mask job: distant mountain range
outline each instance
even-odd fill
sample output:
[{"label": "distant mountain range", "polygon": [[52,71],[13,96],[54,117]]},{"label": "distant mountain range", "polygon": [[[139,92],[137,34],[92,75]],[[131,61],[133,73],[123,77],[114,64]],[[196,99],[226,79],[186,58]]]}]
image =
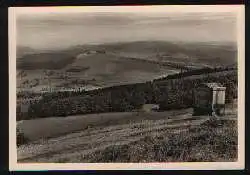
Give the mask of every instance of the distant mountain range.
[{"label": "distant mountain range", "polygon": [[16,49],[17,54],[17,58],[18,58],[31,54],[35,54],[37,51],[29,47],[23,46],[17,46],[17,51]]},{"label": "distant mountain range", "polygon": [[[79,54],[95,52],[97,53],[101,52],[110,55],[114,55],[118,56],[145,59],[151,59],[159,61],[164,59],[176,61],[186,62],[190,63],[191,62],[200,64],[221,65],[227,65],[234,64],[237,59],[237,48],[232,44],[223,45],[219,45],[219,43],[180,43],[173,43],[156,41],[152,42],[146,41],[137,41],[139,42],[121,43],[104,44],[96,45],[84,45],[74,46],[70,48],[62,50],[48,51],[40,51],[27,47],[17,47],[17,56],[20,60],[17,66],[22,69],[24,68],[25,64],[36,64],[38,61],[42,69],[47,67],[40,63],[51,63],[51,60],[56,58],[58,56],[63,58],[54,60],[53,61],[59,64],[69,57],[74,57],[71,59],[76,59]],[[33,65],[35,70],[38,66]],[[32,70],[32,67],[28,68]]]}]

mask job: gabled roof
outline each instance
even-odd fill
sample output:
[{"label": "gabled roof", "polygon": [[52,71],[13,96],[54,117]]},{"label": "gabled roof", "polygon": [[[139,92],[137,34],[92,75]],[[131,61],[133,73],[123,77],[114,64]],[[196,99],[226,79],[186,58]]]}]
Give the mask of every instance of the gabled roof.
[{"label": "gabled roof", "polygon": [[203,84],[210,88],[212,88],[223,87],[222,84],[218,83],[205,83]]},{"label": "gabled roof", "polygon": [[204,86],[214,90],[220,90],[218,89],[223,90],[224,90],[227,88],[222,85],[223,84],[217,83],[203,83],[198,86]]}]

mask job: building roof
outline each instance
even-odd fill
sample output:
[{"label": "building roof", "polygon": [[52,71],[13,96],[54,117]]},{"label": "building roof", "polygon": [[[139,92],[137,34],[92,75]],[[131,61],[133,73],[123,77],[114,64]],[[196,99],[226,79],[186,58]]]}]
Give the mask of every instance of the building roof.
[{"label": "building roof", "polygon": [[208,88],[215,89],[225,89],[225,88],[222,84],[218,83],[204,83],[202,84],[208,87]]},{"label": "building roof", "polygon": [[149,110],[147,111],[154,110],[158,110],[159,109],[159,105],[157,104],[144,104],[142,107],[143,110]]},{"label": "building roof", "polygon": [[205,85],[211,88],[218,87],[224,87],[219,83],[204,83]]}]

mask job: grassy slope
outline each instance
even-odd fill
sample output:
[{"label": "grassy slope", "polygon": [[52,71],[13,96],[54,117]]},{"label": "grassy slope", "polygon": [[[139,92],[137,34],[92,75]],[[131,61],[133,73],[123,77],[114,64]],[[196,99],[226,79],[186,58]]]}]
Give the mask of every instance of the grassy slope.
[{"label": "grassy slope", "polygon": [[187,131],[185,131],[179,134],[172,134],[156,136],[146,136],[138,141],[130,144],[111,146],[101,151],[98,151],[85,157],[80,161],[95,162],[164,162],[212,162],[237,161],[237,123],[234,121],[229,121],[225,120],[223,121],[208,121]]},{"label": "grassy slope", "polygon": [[[18,159],[22,162],[31,162],[35,161],[40,162],[116,162],[170,161],[233,161],[236,159],[237,131],[237,110],[237,100],[233,104],[227,105],[226,114],[222,119],[223,121],[208,120],[209,116],[192,116],[192,109],[174,111],[139,113],[135,112],[96,114],[63,118],[51,118],[37,119],[18,122],[18,128],[31,142],[18,147]],[[202,122],[210,121],[210,123],[202,124]]]},{"label": "grassy slope", "polygon": [[[189,114],[183,114],[178,116],[173,117],[169,116],[162,119],[156,119],[158,114],[154,114],[155,118],[150,120],[144,119],[137,121],[131,121],[128,123],[112,124],[114,125],[93,126],[85,129],[81,131],[43,140],[39,140],[35,142],[31,143],[27,145],[21,145],[18,149],[18,159],[27,162],[27,161],[50,162],[58,162],[62,158],[67,157],[72,162],[79,160],[79,156],[81,157],[89,154],[99,150],[101,151],[110,146],[118,144],[128,144],[137,140],[139,140],[147,135],[157,134],[156,135],[170,132],[177,132],[181,129],[186,129],[192,125],[196,125],[205,120],[206,120],[206,117],[195,117]],[[189,119],[193,117],[193,120]]]},{"label": "grassy slope", "polygon": [[192,110],[188,109],[187,110],[175,111],[168,111],[156,113],[147,113],[143,114],[143,113],[137,115],[137,112],[108,113],[94,114],[84,115],[72,116],[63,118],[61,117],[53,117],[28,120],[21,121],[17,123],[17,128],[21,130],[24,133],[25,137],[32,141],[42,138],[55,137],[59,135],[65,134],[73,132],[87,128],[90,126],[106,127],[110,125],[114,125],[125,124],[132,122],[137,122],[143,119],[152,120],[162,119],[171,117],[185,113],[191,113]]},{"label": "grassy slope", "polygon": [[207,116],[192,116],[189,114],[183,114],[167,118],[150,120],[145,119],[141,121],[133,122],[126,124],[119,124],[87,128],[81,131],[35,142],[18,147],[18,160],[21,162],[58,162],[65,163],[69,162],[73,163],[82,162],[160,162],[164,161],[168,162],[185,161],[235,161],[237,157],[237,125],[234,120],[215,121],[209,120]]}]

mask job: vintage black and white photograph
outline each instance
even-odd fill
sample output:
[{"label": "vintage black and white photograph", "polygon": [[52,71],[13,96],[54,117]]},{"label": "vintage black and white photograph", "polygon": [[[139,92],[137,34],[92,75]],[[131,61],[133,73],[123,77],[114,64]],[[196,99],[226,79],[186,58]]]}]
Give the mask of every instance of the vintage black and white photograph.
[{"label": "vintage black and white photograph", "polygon": [[10,9],[9,35],[10,47],[10,140],[12,161],[19,166],[39,163],[39,168],[44,169],[48,163],[54,163],[61,167],[66,163],[81,163],[87,170],[89,163],[100,163],[104,166],[119,165],[118,163],[132,163],[130,168],[139,163],[146,166],[156,164],[166,168],[180,164],[187,167],[193,162],[192,167],[210,163],[216,168],[216,162],[220,167],[237,168],[244,166],[244,96],[244,6],[231,6],[222,7],[210,6],[194,6],[108,7],[19,7]]}]

